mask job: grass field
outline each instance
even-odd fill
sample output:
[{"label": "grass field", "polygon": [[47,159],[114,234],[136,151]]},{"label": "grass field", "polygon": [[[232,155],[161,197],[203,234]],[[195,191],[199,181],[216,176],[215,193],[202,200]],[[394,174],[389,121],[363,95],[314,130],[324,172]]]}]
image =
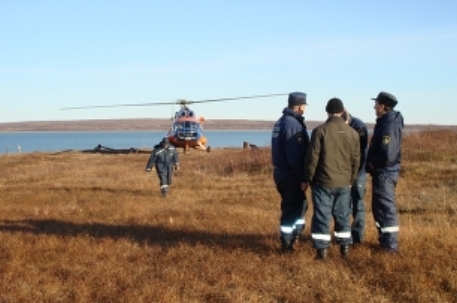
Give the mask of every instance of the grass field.
[{"label": "grass field", "polygon": [[[449,131],[426,131],[407,135],[403,148],[403,167],[397,190],[397,197],[400,215],[400,254],[396,256],[383,254],[378,248],[370,204],[371,187],[367,185],[367,241],[360,247],[351,250],[348,258],[341,259],[337,245],[332,246],[327,262],[317,261],[310,241],[301,242],[296,253],[285,255],[278,254],[279,196],[274,187],[269,149],[196,151],[181,156],[181,170],[176,173],[168,198],[161,197],[156,175],[144,172],[148,154],[110,155],[74,153],[0,155],[0,302],[290,302],[457,302],[457,215],[457,133]],[[309,236],[312,205],[305,217],[307,223],[305,233]]]}]

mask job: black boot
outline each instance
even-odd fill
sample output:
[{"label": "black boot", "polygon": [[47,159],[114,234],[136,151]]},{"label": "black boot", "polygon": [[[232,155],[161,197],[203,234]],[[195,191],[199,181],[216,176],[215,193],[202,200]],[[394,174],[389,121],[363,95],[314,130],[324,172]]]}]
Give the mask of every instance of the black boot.
[{"label": "black boot", "polygon": [[340,248],[340,252],[343,257],[346,257],[349,253],[349,245],[345,244],[346,245],[341,245]]},{"label": "black boot", "polygon": [[282,237],[281,240],[281,253],[291,253],[294,251],[293,244],[294,246],[294,242],[293,240],[289,242],[285,241]]},{"label": "black boot", "polygon": [[294,230],[293,237],[293,241],[295,245],[298,245],[301,239],[301,241],[303,241],[302,234],[305,227],[305,225],[297,225],[296,229]]},{"label": "black boot", "polygon": [[324,249],[317,249],[317,259],[322,260],[326,260],[327,258],[328,253],[328,249],[326,248],[322,248]]}]

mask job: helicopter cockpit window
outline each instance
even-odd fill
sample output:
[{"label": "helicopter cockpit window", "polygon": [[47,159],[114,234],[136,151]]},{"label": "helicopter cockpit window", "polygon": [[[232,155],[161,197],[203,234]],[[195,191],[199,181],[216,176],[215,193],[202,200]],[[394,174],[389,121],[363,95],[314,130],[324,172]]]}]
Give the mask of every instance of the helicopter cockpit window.
[{"label": "helicopter cockpit window", "polygon": [[180,121],[174,123],[173,128],[176,133],[176,135],[179,139],[184,140],[195,140],[199,138],[201,128],[199,123],[192,121]]},{"label": "helicopter cockpit window", "polygon": [[191,109],[187,108],[183,108],[178,112],[176,113],[175,117],[182,117],[180,118],[187,117],[193,117],[195,116],[193,111]]}]

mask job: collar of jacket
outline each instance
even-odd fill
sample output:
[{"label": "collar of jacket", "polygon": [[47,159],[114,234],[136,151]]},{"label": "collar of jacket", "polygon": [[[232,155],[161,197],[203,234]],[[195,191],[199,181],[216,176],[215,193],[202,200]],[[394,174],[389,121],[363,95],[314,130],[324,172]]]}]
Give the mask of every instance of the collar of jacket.
[{"label": "collar of jacket", "polygon": [[326,122],[333,123],[340,123],[344,124],[345,122],[342,117],[336,116],[330,116],[326,121]]},{"label": "collar of jacket", "polygon": [[287,107],[282,111],[283,115],[295,117],[293,118],[297,119],[302,125],[304,122],[304,116],[301,115],[297,113],[291,109]]}]

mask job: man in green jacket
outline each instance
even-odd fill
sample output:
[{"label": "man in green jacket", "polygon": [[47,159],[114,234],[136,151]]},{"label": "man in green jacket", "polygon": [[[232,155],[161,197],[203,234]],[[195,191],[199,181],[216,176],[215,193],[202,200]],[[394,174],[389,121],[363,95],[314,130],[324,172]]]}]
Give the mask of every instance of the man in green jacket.
[{"label": "man in green jacket", "polygon": [[328,118],[325,123],[314,129],[311,135],[310,145],[305,160],[305,188],[309,184],[312,188],[312,195],[314,207],[311,230],[313,245],[317,252],[317,259],[326,259],[328,248],[331,242],[330,225],[333,216],[335,223],[335,235],[336,241],[340,246],[340,251],[343,257],[348,254],[349,246],[352,242],[350,220],[351,211],[350,202],[350,189],[357,176],[360,163],[360,146],[358,133],[346,124],[341,116],[344,111],[344,106],[341,100],[337,98],[333,98],[328,101],[326,108]]}]

